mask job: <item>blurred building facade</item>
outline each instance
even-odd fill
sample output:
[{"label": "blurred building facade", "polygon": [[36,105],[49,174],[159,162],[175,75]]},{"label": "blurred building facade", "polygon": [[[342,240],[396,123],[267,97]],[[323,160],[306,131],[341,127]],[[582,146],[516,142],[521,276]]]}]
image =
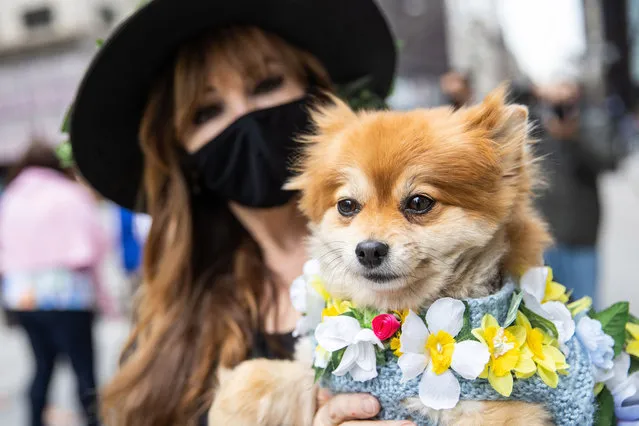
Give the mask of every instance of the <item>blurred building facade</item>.
[{"label": "blurred building facade", "polygon": [[61,141],[60,127],[66,110],[71,102],[80,78],[96,49],[96,39],[105,35],[116,24],[134,9],[139,0],[1,0],[0,5],[0,167],[7,166],[20,156],[31,138],[38,137],[55,144]]},{"label": "blurred building facade", "polygon": [[[1,0],[0,5],[0,168],[13,162],[21,153],[31,137],[39,137],[57,143],[61,141],[60,126],[84,70],[97,48],[94,40],[104,37],[110,29],[135,9],[141,0]],[[455,22],[451,18],[449,0],[377,0],[386,13],[398,41],[400,56],[394,93],[390,100],[391,106],[398,109],[440,105],[446,102],[439,86],[439,77],[454,66],[455,39],[451,35],[455,30]],[[639,57],[634,46],[639,39],[639,2],[626,0],[584,0],[589,50],[587,70],[591,81],[602,81],[602,73],[607,75],[610,86],[626,100],[632,96],[639,77]],[[467,6],[487,4],[495,0],[466,0]]]}]

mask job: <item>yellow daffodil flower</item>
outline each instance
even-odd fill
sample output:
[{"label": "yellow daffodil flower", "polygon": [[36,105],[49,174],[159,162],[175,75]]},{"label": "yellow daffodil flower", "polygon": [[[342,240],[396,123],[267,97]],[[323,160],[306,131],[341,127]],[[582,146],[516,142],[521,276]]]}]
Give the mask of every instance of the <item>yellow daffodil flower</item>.
[{"label": "yellow daffodil flower", "polygon": [[592,306],[592,298],[588,296],[585,296],[577,300],[566,305],[570,311],[572,316],[574,317],[580,313],[584,311],[589,310]]},{"label": "yellow daffodil flower", "polygon": [[326,307],[322,311],[322,318],[330,316],[335,316],[340,315],[351,310],[354,307],[350,301],[343,301],[336,299],[328,299]]},{"label": "yellow daffodil flower", "polygon": [[481,327],[472,330],[472,334],[482,343],[488,347],[490,358],[479,378],[487,378],[492,387],[500,394],[507,397],[511,394],[513,386],[513,379],[512,372],[523,378],[533,376],[536,370],[536,365],[532,360],[532,354],[528,351],[522,351],[522,347],[526,341],[525,329],[521,326],[501,327],[492,315],[486,314],[482,319]]},{"label": "yellow daffodil flower", "polygon": [[323,283],[321,279],[320,278],[315,276],[310,280],[310,284],[313,289],[326,301],[329,301],[330,297],[330,295],[325,288]]},{"label": "yellow daffodil flower", "polygon": [[402,352],[400,351],[401,343],[400,339],[400,335],[398,332],[398,337],[395,337],[391,338],[390,343],[390,348],[393,352],[393,353],[396,357],[400,357],[402,356]]},{"label": "yellow daffodil flower", "polygon": [[564,354],[559,350],[557,341],[538,328],[533,328],[527,318],[521,312],[517,312],[516,325],[524,327],[526,334],[526,349],[530,351],[532,355],[532,359],[537,366],[537,373],[544,383],[552,388],[556,388],[559,379],[558,374],[566,374],[569,366],[566,362]]},{"label": "yellow daffodil flower", "polygon": [[547,268],[548,271],[546,279],[546,284],[544,297],[542,303],[550,301],[558,301],[564,304],[568,302],[569,298],[566,287],[558,283],[553,281],[553,274],[551,268]]},{"label": "yellow daffodil flower", "polygon": [[627,340],[626,344],[627,343],[625,351],[631,355],[639,358],[639,324],[627,323],[625,328],[631,336],[631,338]]}]

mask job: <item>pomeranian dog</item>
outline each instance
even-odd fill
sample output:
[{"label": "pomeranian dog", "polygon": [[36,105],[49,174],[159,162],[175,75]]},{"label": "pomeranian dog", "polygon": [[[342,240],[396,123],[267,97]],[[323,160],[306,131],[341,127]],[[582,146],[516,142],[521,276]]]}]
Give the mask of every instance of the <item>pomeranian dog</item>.
[{"label": "pomeranian dog", "polygon": [[[449,107],[403,112],[354,112],[342,102],[334,98],[332,105],[321,107],[313,115],[316,131],[303,139],[305,151],[298,164],[299,174],[286,185],[288,189],[301,191],[300,208],[310,221],[311,233],[309,244],[311,257],[320,260],[322,276],[329,294],[360,306],[369,306],[381,309],[419,309],[444,296],[460,299],[486,296],[500,290],[505,275],[517,276],[530,267],[542,265],[542,254],[551,241],[546,225],[533,207],[533,190],[539,179],[531,151],[526,107],[506,104],[506,90],[502,87],[491,93],[481,104],[453,111]],[[221,380],[215,402],[209,413],[211,424],[260,425],[311,425],[316,391],[310,365],[284,361],[255,360],[243,363]],[[541,405],[512,401],[491,402],[461,401],[453,410],[437,411],[426,409],[417,399],[400,402],[443,425],[547,425],[553,423]]]}]

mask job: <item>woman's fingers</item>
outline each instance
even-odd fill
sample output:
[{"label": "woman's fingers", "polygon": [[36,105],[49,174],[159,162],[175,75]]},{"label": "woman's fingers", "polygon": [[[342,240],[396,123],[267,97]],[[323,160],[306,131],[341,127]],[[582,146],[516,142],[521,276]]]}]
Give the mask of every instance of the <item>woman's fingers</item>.
[{"label": "woman's fingers", "polygon": [[343,423],[338,426],[415,426],[414,422],[406,421],[376,421],[350,421]]},{"label": "woman's fingers", "polygon": [[342,394],[331,398],[318,410],[314,420],[314,426],[337,426],[349,420],[354,420],[369,419],[377,414],[380,409],[379,403],[377,399],[367,394]]}]

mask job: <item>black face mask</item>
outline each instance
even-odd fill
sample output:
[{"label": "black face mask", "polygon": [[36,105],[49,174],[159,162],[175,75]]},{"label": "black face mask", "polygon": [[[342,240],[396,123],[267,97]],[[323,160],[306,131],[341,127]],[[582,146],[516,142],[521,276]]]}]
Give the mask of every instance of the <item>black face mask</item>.
[{"label": "black face mask", "polygon": [[282,186],[292,174],[289,168],[291,158],[298,146],[295,137],[308,131],[310,120],[308,108],[309,97],[300,100],[267,109],[255,111],[240,118],[196,152],[187,156],[188,168],[197,172],[195,185],[201,187],[202,197],[211,194],[227,200],[231,200],[248,207],[266,208],[284,205],[294,196],[296,192],[283,190]]}]

